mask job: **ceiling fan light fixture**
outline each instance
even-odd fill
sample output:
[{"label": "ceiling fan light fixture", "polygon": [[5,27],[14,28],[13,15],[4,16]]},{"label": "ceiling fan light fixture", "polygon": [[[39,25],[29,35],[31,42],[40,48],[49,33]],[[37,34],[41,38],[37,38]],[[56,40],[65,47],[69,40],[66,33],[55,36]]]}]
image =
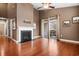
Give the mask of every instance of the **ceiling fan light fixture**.
[{"label": "ceiling fan light fixture", "polygon": [[52,3],[42,3],[42,6],[37,8],[39,10],[51,9],[53,9],[55,7],[50,4]]},{"label": "ceiling fan light fixture", "polygon": [[49,5],[46,3],[44,3],[43,8],[49,8]]}]

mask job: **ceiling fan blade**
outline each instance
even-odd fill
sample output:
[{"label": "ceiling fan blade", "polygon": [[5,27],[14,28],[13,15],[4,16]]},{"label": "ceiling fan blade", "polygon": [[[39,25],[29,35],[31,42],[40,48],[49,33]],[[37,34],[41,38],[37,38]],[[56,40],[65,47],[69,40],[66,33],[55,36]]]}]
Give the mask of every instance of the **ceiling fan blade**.
[{"label": "ceiling fan blade", "polygon": [[53,6],[49,6],[49,8],[56,8]]},{"label": "ceiling fan blade", "polygon": [[39,7],[36,9],[41,9],[43,7]]}]

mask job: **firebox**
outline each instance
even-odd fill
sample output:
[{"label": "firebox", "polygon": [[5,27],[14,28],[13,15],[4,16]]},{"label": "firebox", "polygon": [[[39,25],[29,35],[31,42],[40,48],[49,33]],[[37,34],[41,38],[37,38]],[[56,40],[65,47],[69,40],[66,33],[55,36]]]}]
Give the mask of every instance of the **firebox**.
[{"label": "firebox", "polygon": [[21,33],[21,43],[28,41],[31,41],[32,39],[32,34],[31,36],[32,32],[31,30],[22,30]]}]

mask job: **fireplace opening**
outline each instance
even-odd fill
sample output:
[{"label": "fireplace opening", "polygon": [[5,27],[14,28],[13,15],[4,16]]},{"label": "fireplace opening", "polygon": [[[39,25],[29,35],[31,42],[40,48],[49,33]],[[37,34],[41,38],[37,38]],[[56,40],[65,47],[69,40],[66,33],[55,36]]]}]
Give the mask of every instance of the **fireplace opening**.
[{"label": "fireplace opening", "polygon": [[24,31],[21,31],[21,43],[28,41],[31,41],[32,39],[32,34],[31,36],[32,32],[32,31],[27,30],[29,31],[22,30]]}]

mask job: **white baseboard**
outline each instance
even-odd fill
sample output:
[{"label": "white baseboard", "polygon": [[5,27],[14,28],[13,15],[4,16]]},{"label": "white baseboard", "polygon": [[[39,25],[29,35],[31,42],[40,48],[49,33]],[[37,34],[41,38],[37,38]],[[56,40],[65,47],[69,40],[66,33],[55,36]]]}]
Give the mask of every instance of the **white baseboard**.
[{"label": "white baseboard", "polygon": [[9,38],[17,44],[20,43],[18,41],[8,36],[4,36],[8,38]]},{"label": "white baseboard", "polygon": [[[14,39],[10,37],[5,35],[6,38],[7,36],[9,38],[17,44],[19,44],[19,41]],[[42,36],[34,36],[33,40],[34,39],[36,39]],[[0,35],[3,36],[4,36],[4,35]]]},{"label": "white baseboard", "polygon": [[36,39],[42,36],[34,36],[33,40],[34,39]]},{"label": "white baseboard", "polygon": [[60,41],[72,43],[77,44],[79,44],[79,41],[70,40],[64,39],[59,39]]}]

